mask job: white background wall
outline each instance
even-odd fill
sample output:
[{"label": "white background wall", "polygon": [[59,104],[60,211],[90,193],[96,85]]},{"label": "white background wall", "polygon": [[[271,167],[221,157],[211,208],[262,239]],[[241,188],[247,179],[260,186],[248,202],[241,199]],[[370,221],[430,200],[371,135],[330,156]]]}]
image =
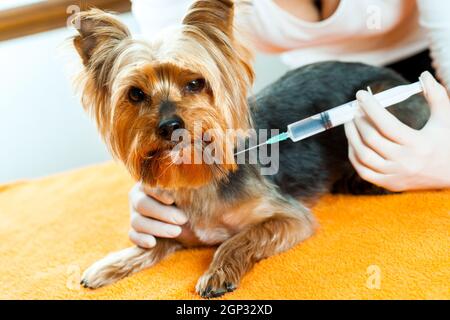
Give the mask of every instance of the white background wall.
[{"label": "white background wall", "polygon": [[[72,87],[69,73],[66,66],[68,62],[77,57],[62,55],[66,50],[61,48],[67,38],[74,34],[74,30],[64,28],[23,38],[0,42],[0,183],[43,176],[108,160],[110,157],[99,138],[93,123],[84,112]],[[258,56],[256,63],[257,82],[255,86],[255,92],[281,75],[287,70],[277,57]],[[137,31],[137,26],[131,15],[127,14],[120,17],[133,31]]]}]

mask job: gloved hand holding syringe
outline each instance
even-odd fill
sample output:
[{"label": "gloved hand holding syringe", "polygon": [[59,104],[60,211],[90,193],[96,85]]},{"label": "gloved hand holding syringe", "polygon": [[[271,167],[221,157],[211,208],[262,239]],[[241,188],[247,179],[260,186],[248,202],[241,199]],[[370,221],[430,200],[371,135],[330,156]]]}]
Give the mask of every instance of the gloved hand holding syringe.
[{"label": "gloved hand holding syringe", "polygon": [[[257,148],[264,145],[269,145],[290,139],[294,142],[300,141],[330,129],[344,124],[353,120],[361,112],[357,100],[345,104],[297,122],[288,125],[287,132],[282,133],[271,138],[263,143],[245,150],[237,152],[235,156]],[[413,84],[399,86],[374,95],[374,98],[385,108],[389,107],[404,101],[411,97],[424,91],[424,87],[421,81]]]}]

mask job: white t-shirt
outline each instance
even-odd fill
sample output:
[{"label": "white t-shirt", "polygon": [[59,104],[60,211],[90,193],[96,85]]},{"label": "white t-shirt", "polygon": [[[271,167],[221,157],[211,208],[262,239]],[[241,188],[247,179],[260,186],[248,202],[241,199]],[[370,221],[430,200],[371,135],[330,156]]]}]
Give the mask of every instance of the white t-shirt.
[{"label": "white t-shirt", "polygon": [[337,9],[333,15],[327,19],[320,22],[307,22],[299,19],[281,8],[271,0],[255,0],[253,7],[254,13],[249,18],[256,37],[255,43],[259,49],[270,52],[284,52],[281,57],[290,67],[297,67],[314,62],[339,59],[345,61],[363,62],[375,65],[385,65],[413,55],[426,49],[428,45],[424,31],[419,27],[417,11],[414,1],[402,0],[341,0]]},{"label": "white t-shirt", "polygon": [[[252,0],[250,10],[239,11],[236,19],[240,27],[245,29],[259,50],[272,53],[280,53],[284,62],[292,68],[319,61],[332,60],[362,62],[375,65],[385,65],[404,59],[422,51],[430,47],[437,71],[450,90],[450,0],[341,0],[337,9],[331,17],[320,22],[306,22],[292,15],[278,6],[273,0]],[[133,12],[145,36],[152,38],[162,29],[181,22],[193,0],[133,0]]]}]

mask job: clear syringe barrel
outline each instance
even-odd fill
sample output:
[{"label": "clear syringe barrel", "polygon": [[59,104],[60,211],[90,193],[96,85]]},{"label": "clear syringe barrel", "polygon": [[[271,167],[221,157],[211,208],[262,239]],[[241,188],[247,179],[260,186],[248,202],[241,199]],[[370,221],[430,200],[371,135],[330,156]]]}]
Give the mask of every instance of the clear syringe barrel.
[{"label": "clear syringe barrel", "polygon": [[324,113],[322,113],[297,122],[292,124],[288,125],[288,129],[287,132],[289,137],[293,142],[297,142],[327,130],[326,123],[323,118]]},{"label": "clear syringe barrel", "polygon": [[[357,101],[355,100],[308,118],[289,125],[287,132],[290,139],[295,142],[302,140],[340,125],[344,124],[353,120],[359,112],[361,112]],[[374,95],[375,99],[385,108],[407,100],[409,97],[424,91],[421,82],[418,82],[413,84],[400,86],[382,92]]]}]

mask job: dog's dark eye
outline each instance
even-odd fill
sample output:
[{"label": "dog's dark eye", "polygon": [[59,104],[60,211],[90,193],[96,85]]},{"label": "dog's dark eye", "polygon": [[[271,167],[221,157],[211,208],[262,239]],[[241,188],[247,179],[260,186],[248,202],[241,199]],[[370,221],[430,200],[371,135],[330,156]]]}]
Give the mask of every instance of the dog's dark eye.
[{"label": "dog's dark eye", "polygon": [[128,93],[128,97],[130,101],[134,103],[138,103],[144,101],[146,98],[146,94],[140,89],[136,87],[132,87],[129,91]]},{"label": "dog's dark eye", "polygon": [[201,91],[202,91],[205,86],[205,79],[199,78],[201,79],[196,79],[192,81],[191,81],[186,85],[185,90],[190,93],[197,93]]}]

